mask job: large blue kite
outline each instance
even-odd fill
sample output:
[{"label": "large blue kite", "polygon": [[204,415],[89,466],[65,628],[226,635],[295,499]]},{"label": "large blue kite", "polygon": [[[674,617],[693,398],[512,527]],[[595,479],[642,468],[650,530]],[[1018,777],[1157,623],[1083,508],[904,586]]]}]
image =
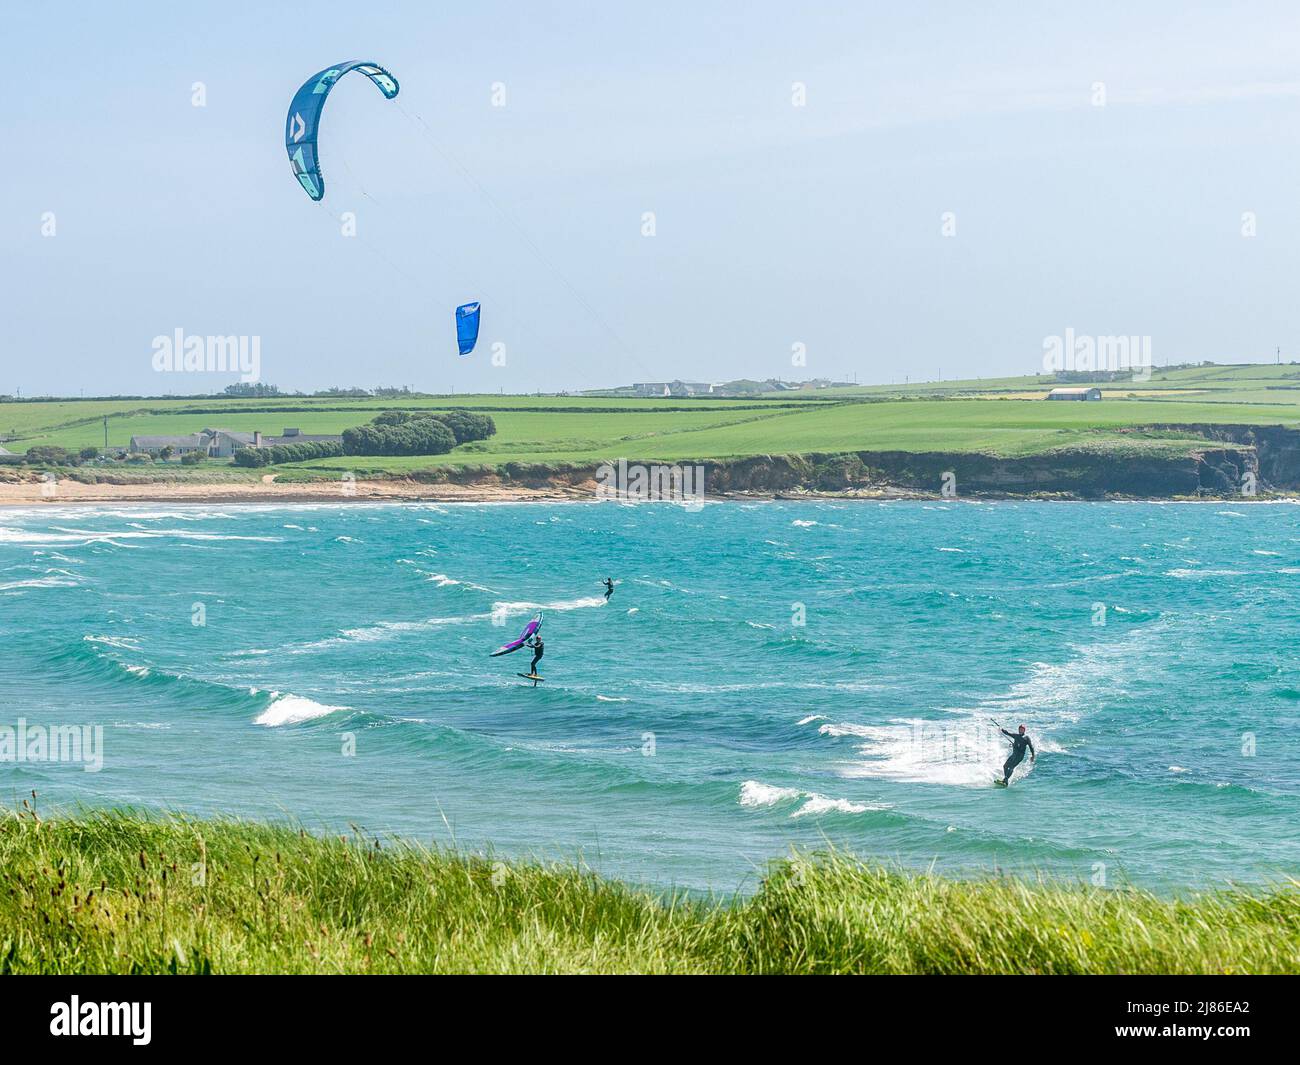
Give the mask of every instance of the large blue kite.
[{"label": "large blue kite", "polygon": [[456,321],[458,345],[460,356],[466,356],[472,352],[477,341],[479,332],[480,310],[480,305],[478,301],[459,306],[456,310]]},{"label": "large blue kite", "polygon": [[326,99],[334,84],[344,75],[354,70],[366,75],[388,100],[397,97],[399,90],[398,82],[384,67],[370,61],[348,61],[323,70],[309,78],[293,97],[288,112],[286,130],[286,147],[295,176],[312,200],[319,201],[324,197],[324,181],[319,164],[318,145],[319,123]]}]

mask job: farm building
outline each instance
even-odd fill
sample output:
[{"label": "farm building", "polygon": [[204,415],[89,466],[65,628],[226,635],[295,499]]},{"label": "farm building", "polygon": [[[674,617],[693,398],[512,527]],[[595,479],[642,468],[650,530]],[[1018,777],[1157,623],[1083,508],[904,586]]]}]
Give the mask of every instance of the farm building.
[{"label": "farm building", "polygon": [[1045,398],[1049,400],[1092,401],[1098,401],[1102,399],[1101,389],[1094,387],[1062,387],[1052,389]]},{"label": "farm building", "polygon": [[146,452],[156,456],[167,447],[176,458],[193,451],[198,451],[211,458],[229,458],[240,448],[265,448],[285,444],[316,442],[341,442],[341,435],[304,434],[295,428],[286,428],[281,436],[264,436],[260,431],[246,432],[206,428],[199,433],[173,436],[131,436],[128,451],[133,452]]}]

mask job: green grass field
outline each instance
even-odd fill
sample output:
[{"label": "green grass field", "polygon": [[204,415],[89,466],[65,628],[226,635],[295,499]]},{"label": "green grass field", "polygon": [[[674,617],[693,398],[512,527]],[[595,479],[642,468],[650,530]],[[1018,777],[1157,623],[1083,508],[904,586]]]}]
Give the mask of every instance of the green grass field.
[{"label": "green grass field", "polygon": [[1029,973],[1300,973],[1300,885],[1288,883],[1260,892],[1231,891],[1175,900],[1133,890],[997,879],[964,881],[882,870],[840,855],[797,856],[773,866],[752,897],[710,901],[608,882],[576,866],[508,862],[361,838],[316,838],[292,827],[99,813],[41,822],[29,809],[0,821],[0,973]]},{"label": "green grass field", "polygon": [[724,459],[750,455],[875,450],[975,452],[1015,457],[1067,448],[1108,451],[1186,453],[1204,443],[1191,433],[1136,434],[1122,430],[1150,425],[1198,423],[1300,425],[1300,367],[1263,365],[1155,371],[1150,382],[1103,386],[1102,403],[1049,403],[1040,398],[1052,382],[1039,377],[837,389],[736,399],[619,399],[572,396],[500,396],[411,397],[395,400],[337,398],[92,400],[0,403],[0,431],[12,452],[36,445],[58,445],[72,450],[104,443],[106,416],[109,446],[125,447],[132,435],[189,433],[208,427],[277,434],[290,425],[308,433],[338,433],[387,409],[436,410],[462,406],[492,413],[499,431],[490,441],[463,446],[444,457],[325,459],[302,465],[298,475],[332,474],[342,469],[398,474],[440,466],[493,465],[509,462],[589,465],[620,457],[650,461]]}]

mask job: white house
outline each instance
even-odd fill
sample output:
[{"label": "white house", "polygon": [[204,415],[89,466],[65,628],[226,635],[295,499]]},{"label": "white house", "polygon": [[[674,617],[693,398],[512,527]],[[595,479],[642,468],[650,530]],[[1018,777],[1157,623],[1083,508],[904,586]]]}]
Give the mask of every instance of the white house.
[{"label": "white house", "polygon": [[198,451],[207,453],[210,439],[206,432],[183,435],[132,435],[127,450],[132,453],[147,453],[155,456],[170,447],[172,453],[178,457],[191,452]]}]

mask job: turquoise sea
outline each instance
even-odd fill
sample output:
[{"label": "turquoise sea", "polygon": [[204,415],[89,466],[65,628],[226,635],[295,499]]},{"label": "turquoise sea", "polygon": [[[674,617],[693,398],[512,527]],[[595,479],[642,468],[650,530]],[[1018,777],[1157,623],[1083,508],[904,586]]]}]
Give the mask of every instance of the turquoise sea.
[{"label": "turquoise sea", "polygon": [[[104,804],[298,820],[313,829],[389,833],[500,854],[574,859],[636,883],[749,892],[771,857],[829,842],[867,857],[955,874],[1013,871],[1158,888],[1269,882],[1300,871],[1300,509],[1288,504],[721,502],[693,512],[668,504],[588,504],[41,507],[0,511],[0,728],[102,725],[102,769],[44,761],[0,761],[0,787],[8,805],[37,790],[39,809]],[[1007,751],[990,720],[1027,726],[1040,754],[1005,790],[991,786]],[[543,684],[521,681],[529,653],[489,658],[538,611],[544,612]],[[607,604],[599,581],[608,574],[620,583]]]}]

